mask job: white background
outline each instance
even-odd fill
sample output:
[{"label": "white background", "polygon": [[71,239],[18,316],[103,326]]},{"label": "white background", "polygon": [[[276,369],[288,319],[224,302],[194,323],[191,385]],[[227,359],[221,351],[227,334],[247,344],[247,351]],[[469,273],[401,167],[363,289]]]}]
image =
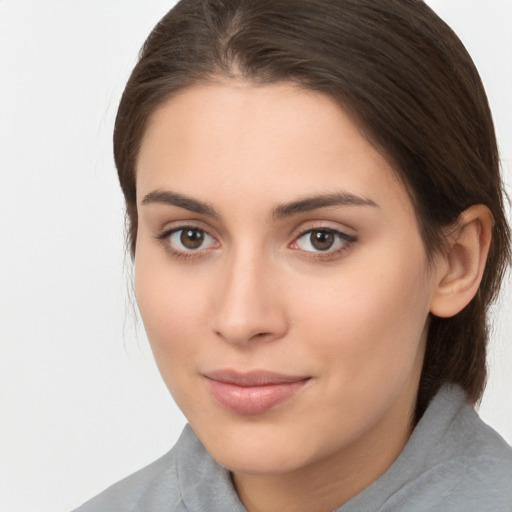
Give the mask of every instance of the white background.
[{"label": "white background", "polygon": [[[130,295],[130,265],[123,248],[123,204],[111,156],[111,135],[114,116],[122,88],[142,43],[152,26],[175,3],[169,0],[0,0],[0,512],[65,512],[122,477],[152,461],[171,447],[185,422],[161,382],[151,358],[141,324],[138,335]],[[430,4],[450,23],[465,43],[482,73],[494,113],[509,190],[512,178],[512,0],[430,0]],[[500,305],[494,308],[496,325],[490,358],[491,377],[480,413],[512,444],[512,327],[511,288],[509,283]]]}]

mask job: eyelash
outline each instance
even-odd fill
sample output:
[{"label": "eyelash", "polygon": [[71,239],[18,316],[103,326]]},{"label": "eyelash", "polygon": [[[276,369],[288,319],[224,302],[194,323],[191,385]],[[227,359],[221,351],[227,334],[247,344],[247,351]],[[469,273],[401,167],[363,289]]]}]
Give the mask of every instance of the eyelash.
[{"label": "eyelash", "polygon": [[291,244],[292,248],[300,251],[300,248],[296,247],[300,239],[315,232],[334,235],[337,241],[342,242],[342,246],[334,250],[330,249],[330,248],[324,251],[319,250],[315,251],[302,251],[308,253],[308,257],[311,257],[323,260],[329,260],[334,259],[349,249],[357,241],[357,237],[348,234],[339,230],[330,227],[320,226],[318,227],[313,227],[303,231],[294,238],[294,242]]},{"label": "eyelash", "polygon": [[[306,257],[324,260],[329,260],[334,259],[349,249],[357,241],[357,237],[330,227],[320,226],[310,228],[299,233],[289,245],[292,249],[306,253]],[[159,234],[155,237],[163,246],[166,251],[173,257],[179,259],[188,259],[200,257],[207,251],[212,249],[184,250],[178,250],[174,249],[170,242],[170,237],[178,233],[188,230],[200,232],[212,239],[218,245],[217,240],[204,229],[200,227],[192,225],[185,225],[169,229]],[[342,243],[341,247],[334,250],[328,249],[324,251],[309,251],[298,248],[298,241],[307,235],[310,235],[315,232],[332,234],[338,241]]]},{"label": "eyelash", "polygon": [[177,233],[189,230],[192,231],[200,232],[214,240],[216,239],[209,234],[206,230],[200,227],[192,225],[183,225],[165,231],[155,237],[163,246],[166,251],[173,257],[180,259],[187,259],[199,257],[202,255],[200,250],[195,251],[191,250],[188,251],[184,250],[180,251],[173,248],[170,242],[170,237]]}]

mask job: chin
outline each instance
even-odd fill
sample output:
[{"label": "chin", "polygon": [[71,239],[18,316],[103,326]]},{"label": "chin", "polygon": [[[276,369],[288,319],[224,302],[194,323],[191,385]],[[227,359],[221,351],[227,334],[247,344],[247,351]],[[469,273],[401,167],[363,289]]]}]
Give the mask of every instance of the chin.
[{"label": "chin", "polygon": [[215,460],[222,466],[232,472],[237,474],[254,475],[274,475],[290,473],[307,465],[307,461],[302,459],[298,453],[287,453],[280,450],[279,451],[268,449],[264,451],[260,449],[253,450],[247,449],[243,452],[239,451],[235,453],[234,451],[226,452],[222,450],[215,451],[209,450]]},{"label": "chin", "polygon": [[219,425],[215,432],[196,430],[196,433],[211,456],[222,466],[235,473],[258,475],[282,474],[294,471],[308,464],[311,460],[315,451],[313,446],[308,446],[303,436],[298,437],[290,436],[290,429],[281,429],[275,424],[264,427],[252,425],[253,428],[225,429]]}]

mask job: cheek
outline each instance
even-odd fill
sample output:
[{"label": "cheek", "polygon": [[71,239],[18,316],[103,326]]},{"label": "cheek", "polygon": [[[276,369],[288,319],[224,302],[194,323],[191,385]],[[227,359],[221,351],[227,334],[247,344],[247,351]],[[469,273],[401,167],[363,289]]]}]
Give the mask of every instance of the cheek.
[{"label": "cheek", "polygon": [[199,319],[204,316],[206,305],[201,303],[204,294],[199,293],[195,287],[190,285],[190,280],[179,274],[171,272],[168,264],[153,255],[143,248],[137,251],[135,262],[135,289],[137,302],[148,338],[157,364],[169,387],[172,387],[172,382],[168,382],[169,376],[179,378],[180,370],[185,370],[194,362],[194,355],[200,348],[200,342],[205,339],[200,332],[201,323]]},{"label": "cheek", "polygon": [[197,293],[187,292],[187,287],[182,288],[176,280],[155,271],[155,269],[147,266],[141,266],[139,271],[136,271],[136,293],[138,305],[154,358],[162,378],[169,392],[186,417],[194,401],[194,397],[190,395],[190,375],[195,375],[197,371],[195,365],[202,350],[208,349],[201,345],[204,341],[199,328],[198,314]]},{"label": "cheek", "polygon": [[413,367],[424,336],[426,322],[428,317],[430,292],[424,266],[417,264],[424,259],[423,250],[408,254],[407,258],[394,253],[388,258],[383,256],[387,253],[382,249],[379,260],[359,258],[356,265],[347,265],[340,269],[336,279],[331,278],[315,283],[315,287],[306,287],[316,292],[305,294],[294,294],[295,298],[300,297],[296,317],[306,333],[304,338],[314,344],[315,353],[323,360],[330,361],[330,369],[333,378],[351,385],[356,382],[363,386],[367,383],[388,379],[391,374],[404,379]]}]

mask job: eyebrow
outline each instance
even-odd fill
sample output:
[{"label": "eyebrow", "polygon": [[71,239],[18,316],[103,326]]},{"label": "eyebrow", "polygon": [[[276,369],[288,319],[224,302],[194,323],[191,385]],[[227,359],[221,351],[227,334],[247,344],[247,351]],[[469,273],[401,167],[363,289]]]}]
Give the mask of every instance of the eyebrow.
[{"label": "eyebrow", "polygon": [[157,190],[146,195],[142,201],[141,205],[156,204],[166,204],[179,207],[199,214],[214,217],[219,217],[219,215],[212,206],[206,203],[189,197],[184,195],[169,191]]},{"label": "eyebrow", "polygon": [[277,206],[273,211],[273,218],[277,220],[281,218],[315,210],[335,206],[369,206],[379,208],[378,204],[372,200],[364,197],[345,192],[337,192],[339,193],[322,194],[306,198],[289,203]]},{"label": "eyebrow", "polygon": [[[339,192],[337,193],[321,194],[276,206],[272,213],[272,217],[276,220],[302,213],[334,206],[368,206],[380,208],[373,200],[364,197],[345,192]],[[156,204],[165,204],[179,207],[190,211],[199,214],[217,218],[221,215],[209,204],[175,192],[163,190],[156,190],[144,196],[141,205]]]}]

